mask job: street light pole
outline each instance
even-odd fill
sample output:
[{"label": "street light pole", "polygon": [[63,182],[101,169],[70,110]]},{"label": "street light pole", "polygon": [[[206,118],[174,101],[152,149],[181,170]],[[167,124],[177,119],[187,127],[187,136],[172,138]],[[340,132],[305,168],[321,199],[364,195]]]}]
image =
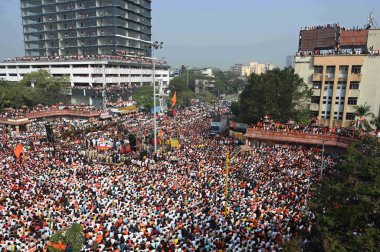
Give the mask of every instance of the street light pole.
[{"label": "street light pole", "polygon": [[153,111],[154,115],[154,154],[158,153],[157,152],[157,128],[156,109],[156,87],[155,72],[155,68],[156,60],[154,57],[154,52],[155,50],[163,48],[163,42],[160,42],[154,41],[151,46],[152,48],[152,64],[153,62],[152,71],[152,75],[153,89],[154,107]]}]

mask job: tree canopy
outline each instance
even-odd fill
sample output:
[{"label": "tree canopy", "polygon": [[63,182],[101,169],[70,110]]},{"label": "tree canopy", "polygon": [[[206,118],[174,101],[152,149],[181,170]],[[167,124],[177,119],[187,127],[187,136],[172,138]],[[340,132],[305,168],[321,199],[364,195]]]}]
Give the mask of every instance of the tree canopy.
[{"label": "tree canopy", "polygon": [[154,103],[153,98],[153,86],[142,86],[144,87],[140,87],[133,95],[133,100],[135,100],[138,104],[140,106],[148,109],[152,108]]},{"label": "tree canopy", "polygon": [[40,70],[35,72],[25,74],[20,82],[16,82],[0,81],[0,108],[10,107],[33,106],[39,104],[49,105],[60,102],[67,102],[67,97],[64,92],[69,86],[68,77],[52,77],[49,72],[45,70]]},{"label": "tree canopy", "polygon": [[48,251],[53,252],[59,252],[63,250],[54,246],[61,243],[66,247],[66,246],[70,246],[71,250],[69,251],[78,252],[82,250],[84,240],[82,234],[83,229],[81,225],[77,223],[73,223],[68,229],[64,230],[60,230],[58,231],[50,237],[50,243],[48,247]]},{"label": "tree canopy", "polygon": [[246,123],[255,123],[261,119],[267,114],[270,114],[273,119],[284,122],[291,118],[294,120],[301,121],[311,117],[308,108],[308,102],[311,95],[311,91],[299,76],[295,74],[293,68],[286,68],[284,69],[275,69],[264,74],[260,75],[252,74],[248,80],[248,84],[244,89],[240,96],[240,110],[239,119]]},{"label": "tree canopy", "polygon": [[311,210],[315,215],[315,223],[313,226],[311,237],[311,242],[306,251],[380,251],[380,175],[380,145],[375,137],[368,137],[363,140],[352,145],[349,149],[347,157],[344,161],[337,165],[336,172],[324,178],[323,182],[318,189],[314,198],[311,204]]},{"label": "tree canopy", "polygon": [[359,127],[364,131],[371,131],[372,129],[371,124],[370,126],[370,121],[366,120],[369,116],[370,120],[374,118],[375,117],[373,113],[371,111],[371,106],[366,103],[363,105],[358,105],[354,106],[355,110],[355,114],[357,118],[357,120],[360,120],[361,124],[360,122]]}]

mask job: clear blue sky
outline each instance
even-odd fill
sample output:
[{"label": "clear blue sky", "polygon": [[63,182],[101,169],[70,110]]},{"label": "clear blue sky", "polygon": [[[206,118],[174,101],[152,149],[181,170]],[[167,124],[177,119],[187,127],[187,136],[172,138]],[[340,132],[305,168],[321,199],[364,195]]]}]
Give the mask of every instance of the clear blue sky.
[{"label": "clear blue sky", "polygon": [[[152,7],[154,40],[163,41],[165,45],[164,49],[157,52],[157,56],[166,58],[171,66],[176,67],[182,64],[201,67],[206,66],[226,68],[236,63],[248,64],[249,61],[255,61],[272,63],[283,67],[287,55],[293,55],[297,49],[299,28],[310,25],[320,25],[338,22],[345,27],[362,26],[366,23],[369,12],[373,9],[376,21],[380,24],[380,0],[290,0],[286,1],[276,0],[153,0]],[[19,0],[0,0],[0,59],[24,55]]]}]

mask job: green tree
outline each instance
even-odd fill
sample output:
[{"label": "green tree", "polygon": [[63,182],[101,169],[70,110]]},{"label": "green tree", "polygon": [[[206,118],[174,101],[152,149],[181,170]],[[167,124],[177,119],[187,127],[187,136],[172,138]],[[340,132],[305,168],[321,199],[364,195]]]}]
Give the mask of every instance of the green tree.
[{"label": "green tree", "polygon": [[238,102],[235,102],[231,103],[231,111],[233,115],[238,116],[240,112],[240,106]]},{"label": "green tree", "polygon": [[153,86],[144,86],[140,88],[139,87],[138,91],[133,94],[133,98],[137,103],[140,106],[144,108],[148,109],[152,108],[154,104],[153,97]]},{"label": "green tree", "polygon": [[190,90],[187,86],[186,81],[186,80],[180,77],[174,77],[170,82],[169,88],[171,92],[172,93],[177,92],[177,94],[185,91]]},{"label": "green tree", "polygon": [[28,103],[36,103],[37,98],[39,103],[45,104],[49,105],[60,102],[67,102],[67,97],[64,93],[65,90],[69,88],[69,80],[67,76],[59,77],[55,77],[51,76],[50,72],[46,70],[41,70],[34,72],[25,74],[20,82],[20,84],[28,88],[30,95],[27,100]]},{"label": "green tree", "polygon": [[191,89],[187,87],[186,81],[184,78],[180,77],[175,77],[177,78],[173,78],[170,82],[169,88],[171,92],[171,96],[175,94],[173,93],[176,92],[177,100],[176,106],[177,105],[189,105],[191,100],[191,99],[195,98],[195,94],[194,93]]},{"label": "green tree", "polygon": [[354,106],[355,110],[355,114],[357,118],[357,120],[359,120],[361,121],[360,126],[361,129],[365,131],[371,131],[372,129],[370,123],[367,118],[369,118],[368,117],[372,119],[374,118],[374,114],[371,111],[371,106],[366,103],[363,105],[358,105]]},{"label": "green tree", "polygon": [[284,122],[291,118],[295,120],[305,120],[305,111],[307,110],[308,102],[311,96],[311,91],[299,76],[295,74],[293,69],[289,68],[282,69],[284,70],[276,69],[261,75],[251,74],[248,84],[240,95],[240,112],[239,117],[241,121],[248,123],[255,123],[265,116],[266,114],[270,114],[275,120],[279,120]]},{"label": "green tree", "polygon": [[368,137],[354,144],[350,147],[346,158],[336,166],[336,172],[330,175],[325,177],[322,183],[319,187],[311,203],[311,210],[315,215],[315,220],[310,237],[312,241],[307,248],[307,251],[380,251],[380,196],[380,145],[375,137]]},{"label": "green tree", "polygon": [[236,94],[244,88],[247,82],[243,80],[240,75],[233,72],[223,71],[222,71],[218,69],[214,69],[215,79],[215,88],[220,90],[220,93],[227,94]]},{"label": "green tree", "polygon": [[31,106],[37,105],[38,103],[49,105],[60,102],[68,102],[68,97],[63,92],[69,88],[68,77],[52,77],[47,70],[41,70],[39,71],[26,74],[20,82],[14,82],[0,81],[0,108],[9,107],[20,107],[24,105]]},{"label": "green tree", "polygon": [[[57,244],[60,240],[63,244],[68,245],[72,246],[73,252],[78,252],[82,249],[84,241],[82,234],[83,229],[81,225],[77,223],[73,223],[67,230],[61,230],[52,235],[50,239],[50,242]],[[50,246],[48,246],[48,250],[51,252],[57,252],[62,251],[57,249]]]},{"label": "green tree", "polygon": [[70,244],[72,247],[74,252],[79,252],[83,246],[84,238],[83,240],[82,233],[83,229],[81,225],[77,223],[75,223],[71,225],[71,226],[67,231],[66,229],[65,236],[66,244]]},{"label": "green tree", "polygon": [[380,115],[376,117],[371,120],[371,124],[373,124],[375,126],[376,130],[380,131]]},{"label": "green tree", "polygon": [[215,97],[211,92],[207,91],[203,92],[202,92],[197,95],[197,99],[198,97],[201,98],[204,102],[208,103],[212,103],[212,102]]}]

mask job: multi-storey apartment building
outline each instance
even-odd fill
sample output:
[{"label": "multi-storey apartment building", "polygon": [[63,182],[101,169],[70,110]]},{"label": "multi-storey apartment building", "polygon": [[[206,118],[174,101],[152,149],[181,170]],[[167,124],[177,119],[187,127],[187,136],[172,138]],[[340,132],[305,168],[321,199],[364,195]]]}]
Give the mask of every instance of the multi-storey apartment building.
[{"label": "multi-storey apartment building", "polygon": [[149,46],[151,42],[151,0],[36,0],[21,0],[21,7],[24,37],[26,56],[51,56],[111,54],[118,50],[128,52],[141,53],[149,55]]},{"label": "multi-storey apartment building", "polygon": [[363,29],[356,28],[352,30],[348,30],[336,24],[322,26],[308,27],[300,31],[299,48],[297,55],[295,57],[295,72],[312,88],[313,94],[310,105],[310,109],[314,115],[320,118],[322,123],[330,127],[337,126],[349,126],[355,118],[355,105],[363,105],[366,103],[371,106],[372,112],[377,116],[380,111],[380,57],[379,53],[380,47],[380,30],[369,26]]},{"label": "multi-storey apartment building", "polygon": [[260,75],[274,69],[275,67],[275,66],[269,63],[265,64],[261,64],[257,62],[249,62],[251,63],[247,66],[242,66],[241,73],[242,76],[249,76],[254,73]]}]

